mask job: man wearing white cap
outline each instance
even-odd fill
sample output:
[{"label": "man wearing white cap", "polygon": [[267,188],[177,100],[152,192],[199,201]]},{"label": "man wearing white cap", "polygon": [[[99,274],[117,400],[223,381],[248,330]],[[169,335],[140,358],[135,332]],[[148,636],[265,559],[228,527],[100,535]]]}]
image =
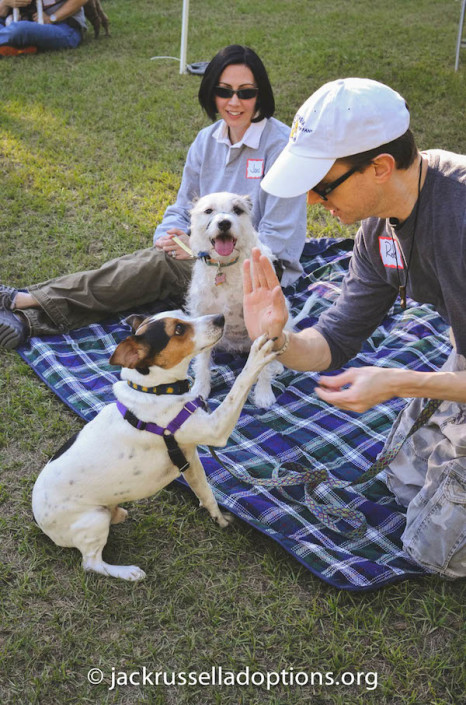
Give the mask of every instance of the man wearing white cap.
[{"label": "man wearing white cap", "polygon": [[[443,369],[434,373],[372,367],[351,368],[338,375],[321,377],[317,393],[320,398],[343,409],[361,412],[393,396],[413,398],[394,424],[385,448],[397,453],[387,468],[387,483],[401,504],[407,507],[407,523],[403,538],[404,549],[425,568],[449,578],[465,577],[466,573],[466,157],[441,150],[418,151],[409,127],[410,115],[403,97],[389,87],[370,79],[348,78],[326,83],[303,104],[294,120],[289,142],[261,184],[264,189],[275,196],[292,197],[308,191],[308,204],[320,203],[344,224],[362,220],[355,242],[353,256],[337,302],[322,315],[315,326],[298,333],[283,331],[288,315],[283,295],[269,263],[255,250],[253,276],[248,262],[245,266],[245,317],[251,339],[264,332],[277,339],[276,348],[282,362],[293,369],[320,371],[339,368],[353,357],[382,320],[399,294],[404,308],[407,295],[422,303],[431,303],[451,327],[454,348]],[[397,450],[419,416],[426,398],[440,400],[437,410]]]}]

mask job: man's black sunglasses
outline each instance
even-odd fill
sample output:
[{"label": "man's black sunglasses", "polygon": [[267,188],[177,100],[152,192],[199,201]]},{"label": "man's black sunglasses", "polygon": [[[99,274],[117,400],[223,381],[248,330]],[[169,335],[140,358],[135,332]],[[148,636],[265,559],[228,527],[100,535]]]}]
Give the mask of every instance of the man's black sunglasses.
[{"label": "man's black sunglasses", "polygon": [[345,181],[353,174],[357,171],[362,169],[370,164],[370,162],[364,165],[358,165],[354,166],[337,179],[326,185],[319,186],[319,184],[311,189],[313,191],[324,201],[328,200],[327,197],[330,193]]},{"label": "man's black sunglasses", "polygon": [[235,90],[221,86],[214,86],[214,93],[217,97],[222,98],[232,98],[235,93],[240,100],[246,100],[254,98],[258,95],[258,88],[247,88]]}]

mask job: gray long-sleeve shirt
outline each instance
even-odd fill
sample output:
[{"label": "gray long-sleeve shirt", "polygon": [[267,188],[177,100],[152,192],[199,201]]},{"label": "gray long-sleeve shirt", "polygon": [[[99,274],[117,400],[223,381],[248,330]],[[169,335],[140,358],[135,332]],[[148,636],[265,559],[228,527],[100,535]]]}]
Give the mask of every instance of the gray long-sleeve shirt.
[{"label": "gray long-sleeve shirt", "polygon": [[189,149],[180,188],[175,203],[167,208],[162,221],[154,232],[154,242],[171,228],[176,227],[186,232],[190,223],[189,213],[195,199],[214,192],[225,191],[250,196],[253,202],[252,220],[260,238],[285,265],[281,286],[286,286],[294,282],[303,271],[299,262],[306,236],[306,195],[290,199],[279,199],[264,192],[260,187],[261,181],[287,143],[289,135],[289,127],[272,117],[257,123],[252,123],[240,143],[231,146],[227,134],[226,125],[222,120],[200,131]]},{"label": "gray long-sleeve shirt", "polygon": [[333,306],[321,315],[315,327],[328,342],[332,356],[330,368],[339,368],[359,351],[362,344],[381,322],[397,297],[399,285],[406,285],[406,263],[410,264],[407,288],[408,296],[421,303],[430,303],[452,328],[458,353],[466,356],[466,157],[441,150],[430,150],[425,153],[428,157],[428,171],[420,197],[418,219],[413,243],[413,230],[416,207],[407,219],[399,227],[387,219],[370,218],[363,221],[357,234],[349,271],[343,282],[341,294]]}]

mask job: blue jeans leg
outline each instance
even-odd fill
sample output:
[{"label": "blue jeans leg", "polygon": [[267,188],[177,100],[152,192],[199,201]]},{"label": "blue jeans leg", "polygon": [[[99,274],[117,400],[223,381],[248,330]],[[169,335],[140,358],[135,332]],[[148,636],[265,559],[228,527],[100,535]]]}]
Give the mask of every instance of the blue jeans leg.
[{"label": "blue jeans leg", "polygon": [[35,46],[40,49],[49,50],[75,48],[80,44],[82,37],[80,32],[65,23],[55,24],[46,24],[42,25],[35,22],[25,21],[13,22],[7,27],[0,26],[0,46],[7,44],[17,48],[22,48],[26,46]]}]

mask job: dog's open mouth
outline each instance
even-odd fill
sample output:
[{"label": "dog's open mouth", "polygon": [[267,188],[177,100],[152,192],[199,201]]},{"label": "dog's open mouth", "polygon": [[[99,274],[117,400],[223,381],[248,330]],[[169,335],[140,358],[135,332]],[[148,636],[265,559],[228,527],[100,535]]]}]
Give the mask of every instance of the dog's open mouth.
[{"label": "dog's open mouth", "polygon": [[216,253],[221,256],[227,256],[231,255],[235,247],[236,243],[236,239],[229,234],[222,234],[211,240],[211,242],[214,248]]}]

